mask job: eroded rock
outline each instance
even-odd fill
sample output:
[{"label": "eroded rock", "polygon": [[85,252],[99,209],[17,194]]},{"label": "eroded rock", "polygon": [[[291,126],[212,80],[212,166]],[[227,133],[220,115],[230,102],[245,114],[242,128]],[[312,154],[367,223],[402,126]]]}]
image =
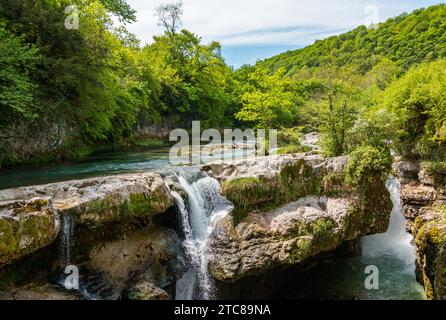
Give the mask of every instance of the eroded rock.
[{"label": "eroded rock", "polygon": [[148,282],[143,281],[136,284],[130,288],[128,295],[128,299],[133,300],[168,300],[169,296],[166,291]]},{"label": "eroded rock", "polygon": [[424,164],[419,164],[416,162],[402,161],[396,163],[396,166],[405,170],[399,170],[401,185],[401,198],[404,214],[408,221],[408,228],[415,238],[417,261],[417,279],[423,284],[428,299],[441,300],[446,300],[446,196],[445,186],[438,183],[442,181],[442,178],[431,174]]},{"label": "eroded rock", "polygon": [[92,178],[84,180],[76,180],[37,186],[24,187],[0,191],[0,201],[26,200],[38,196],[43,196],[52,199],[53,207],[61,214],[69,213],[75,215],[78,223],[100,224],[115,221],[121,218],[133,218],[142,217],[148,218],[166,211],[174,205],[174,201],[165,183],[159,174],[152,173],[141,173]]},{"label": "eroded rock", "polygon": [[116,297],[121,297],[121,292],[127,290],[128,286],[133,287],[140,283],[150,283],[165,290],[174,284],[182,275],[185,269],[182,246],[178,237],[174,231],[166,228],[156,227],[157,228],[144,229],[128,235],[124,238],[107,244],[99,245],[91,250],[89,256],[89,261],[83,264],[89,270],[93,270],[97,273],[101,273],[105,274],[105,280],[115,293]]},{"label": "eroded rock", "polygon": [[376,179],[365,186],[361,186],[361,192],[345,185],[344,171],[348,161],[347,157],[324,159],[318,156],[298,155],[274,156],[263,159],[227,164],[220,163],[207,166],[205,170],[209,171],[222,181],[222,192],[235,205],[232,214],[217,223],[211,237],[211,252],[213,256],[211,264],[211,272],[218,279],[225,282],[233,282],[247,276],[259,274],[276,267],[296,265],[320,253],[334,250],[346,241],[354,240],[366,235],[379,233],[387,231],[392,206],[389,193],[383,181]]},{"label": "eroded rock", "polygon": [[252,212],[235,227],[230,216],[226,217],[218,222],[211,236],[211,272],[219,281],[232,282],[247,276],[260,274],[276,267],[296,265],[320,253],[334,250],[340,246],[343,242],[356,239],[361,236],[386,231],[388,224],[387,220],[378,215],[370,219],[372,223],[368,224],[362,223],[362,217],[355,207],[358,203],[356,198],[342,198],[306,197],[277,209],[266,213]]},{"label": "eroded rock", "polygon": [[50,198],[33,198],[28,200],[0,203],[0,266],[22,257],[48,245],[57,237],[60,227],[60,223],[51,202]]}]

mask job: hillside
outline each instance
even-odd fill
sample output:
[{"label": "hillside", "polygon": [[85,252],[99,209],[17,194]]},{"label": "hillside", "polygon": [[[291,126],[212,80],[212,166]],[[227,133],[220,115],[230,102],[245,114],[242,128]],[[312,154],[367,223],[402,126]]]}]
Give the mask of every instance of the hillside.
[{"label": "hillside", "polygon": [[350,64],[358,65],[364,73],[370,70],[383,56],[395,62],[403,69],[407,69],[414,64],[446,57],[446,4],[441,4],[424,9],[419,9],[410,14],[404,14],[380,24],[378,29],[369,29],[364,26],[359,27],[352,31],[344,34],[317,41],[312,45],[300,50],[290,51],[270,58],[258,63],[261,66],[267,67],[270,71],[275,71],[282,67],[286,69],[289,75],[293,75],[300,69],[304,67],[315,68],[330,62],[334,62],[339,66]]}]

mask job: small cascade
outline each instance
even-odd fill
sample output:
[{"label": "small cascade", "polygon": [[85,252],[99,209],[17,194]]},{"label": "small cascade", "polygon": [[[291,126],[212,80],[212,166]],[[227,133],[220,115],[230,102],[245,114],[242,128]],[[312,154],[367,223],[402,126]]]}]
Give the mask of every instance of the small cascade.
[{"label": "small cascade", "polygon": [[413,238],[406,230],[406,223],[401,204],[400,195],[400,185],[397,179],[393,178],[388,180],[387,187],[390,193],[393,204],[389,228],[386,233],[364,237],[362,240],[362,265],[374,265],[378,267],[380,272],[380,289],[375,292],[371,290],[364,292],[363,298],[370,299],[423,299],[425,298],[422,286],[416,281],[415,268],[416,270],[415,260],[416,262],[415,248],[412,244]]},{"label": "small cascade", "polygon": [[413,238],[406,230],[405,219],[402,208],[400,198],[400,186],[398,180],[394,178],[387,181],[387,187],[390,193],[393,205],[393,209],[391,215],[389,228],[387,233],[365,237],[362,242],[364,256],[369,257],[386,256],[386,255],[398,258],[406,263],[409,268],[415,270],[415,250],[411,243]]},{"label": "small cascade", "polygon": [[213,299],[213,281],[208,271],[209,258],[207,250],[209,237],[211,233],[214,222],[228,213],[231,207],[229,202],[219,194],[220,187],[219,182],[208,176],[198,176],[198,178],[192,178],[191,182],[182,174],[177,175],[178,182],[186,193],[188,198],[186,204],[178,192],[172,191],[172,194],[176,201],[177,207],[179,212],[184,240],[183,244],[189,263],[190,268],[185,274],[177,283],[177,300],[184,300],[201,299],[206,300]]},{"label": "small cascade", "polygon": [[62,269],[71,264],[71,259],[74,231],[74,224],[72,216],[68,214],[62,214],[62,223],[61,246],[60,244],[61,252],[61,259]]}]

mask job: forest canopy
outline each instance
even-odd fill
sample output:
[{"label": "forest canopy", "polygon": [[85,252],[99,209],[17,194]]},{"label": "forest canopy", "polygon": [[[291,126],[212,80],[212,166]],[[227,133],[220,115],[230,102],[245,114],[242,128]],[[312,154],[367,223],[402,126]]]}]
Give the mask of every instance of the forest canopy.
[{"label": "forest canopy", "polygon": [[[348,33],[318,41],[304,49],[287,52],[250,66],[244,66],[236,70],[225,63],[219,42],[204,43],[199,36],[182,27],[182,2],[162,5],[155,11],[165,32],[154,36],[152,44],[142,45],[135,36],[126,30],[125,25],[136,20],[136,12],[123,0],[3,0],[0,4],[0,166],[80,156],[102,145],[133,145],[142,139],[163,138],[162,131],[178,127],[189,128],[193,120],[200,120],[203,128],[247,127],[280,129],[286,144],[298,144],[297,137],[302,133],[316,131],[321,133],[324,152],[328,155],[359,154],[361,149],[372,155],[377,150],[386,154],[390,148],[402,156],[432,159],[445,156],[446,124],[445,79],[446,59],[446,5],[437,5],[393,18],[372,29],[362,26]],[[78,28],[67,28],[64,22],[74,14],[78,20]],[[66,7],[75,5],[76,10],[67,12]],[[117,17],[121,24],[113,24],[113,17]]]}]

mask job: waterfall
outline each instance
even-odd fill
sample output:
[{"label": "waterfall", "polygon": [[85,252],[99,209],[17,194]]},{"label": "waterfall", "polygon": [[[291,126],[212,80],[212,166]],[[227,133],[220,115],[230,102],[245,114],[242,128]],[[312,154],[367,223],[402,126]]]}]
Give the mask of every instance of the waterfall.
[{"label": "waterfall", "polygon": [[415,270],[415,250],[411,243],[413,238],[406,230],[404,217],[400,199],[400,186],[398,180],[394,178],[388,180],[387,187],[390,193],[393,206],[390,220],[390,224],[387,233],[365,237],[362,242],[364,256],[373,257],[387,255],[389,255],[404,261],[409,269]]},{"label": "waterfall", "polygon": [[207,250],[209,237],[212,231],[213,225],[219,218],[225,216],[229,211],[231,207],[230,203],[223,197],[219,194],[220,186],[218,181],[208,176],[204,176],[192,177],[192,182],[189,182],[183,171],[177,177],[179,183],[187,195],[187,205],[178,192],[172,191],[172,194],[175,199],[179,213],[184,240],[183,244],[189,263],[190,268],[185,274],[177,283],[177,300],[184,300],[201,299],[206,300],[213,299],[213,280],[208,271],[208,267],[209,259]]},{"label": "waterfall", "polygon": [[72,217],[70,214],[62,214],[62,226],[61,245],[60,244],[61,251],[61,259],[62,269],[65,269],[66,266],[70,265],[71,261],[71,253],[74,231],[74,225]]}]

